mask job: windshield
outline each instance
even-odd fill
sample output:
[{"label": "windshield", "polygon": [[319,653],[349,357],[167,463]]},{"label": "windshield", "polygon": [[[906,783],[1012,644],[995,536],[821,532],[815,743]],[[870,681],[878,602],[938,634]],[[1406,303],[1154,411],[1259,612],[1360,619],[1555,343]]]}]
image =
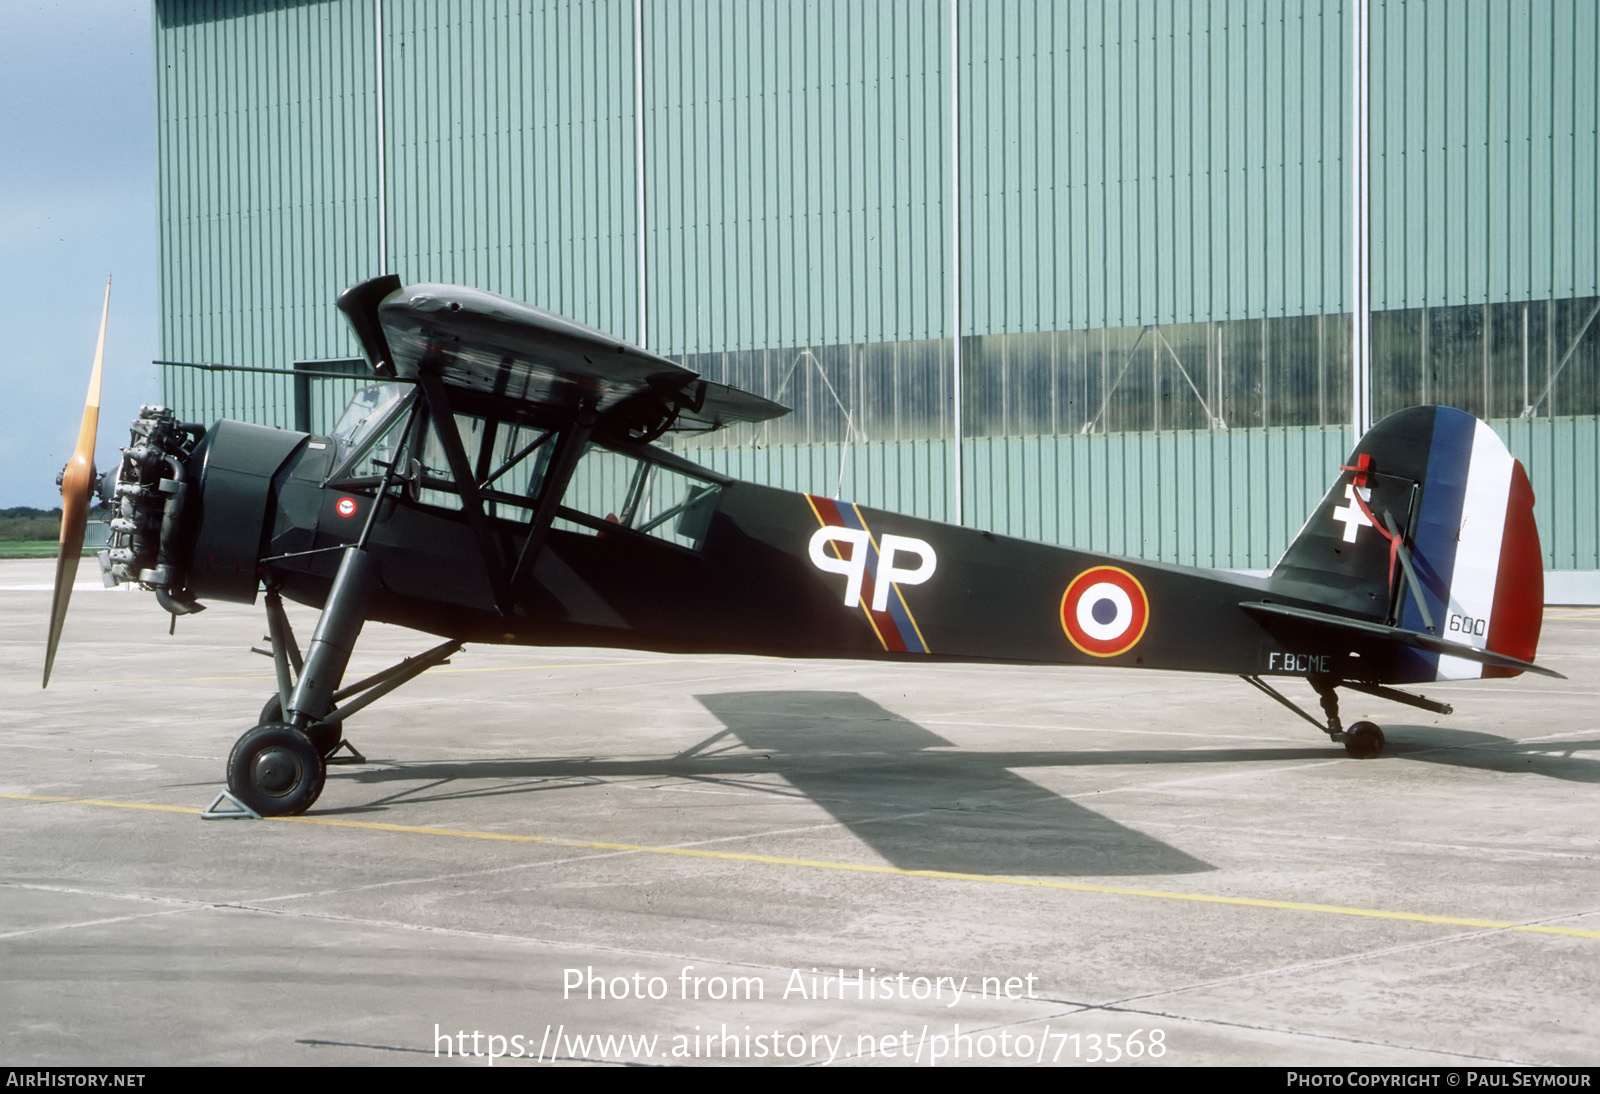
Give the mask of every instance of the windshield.
[{"label": "windshield", "polygon": [[342,459],[364,444],[387,423],[411,389],[411,385],[399,383],[377,383],[359,389],[346,407],[332,433]]}]

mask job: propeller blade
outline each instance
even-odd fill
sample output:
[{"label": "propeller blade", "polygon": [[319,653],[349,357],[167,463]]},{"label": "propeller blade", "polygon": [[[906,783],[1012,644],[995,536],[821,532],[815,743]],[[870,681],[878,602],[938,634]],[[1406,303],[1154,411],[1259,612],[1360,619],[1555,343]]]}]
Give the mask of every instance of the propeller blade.
[{"label": "propeller blade", "polygon": [[95,477],[94,453],[101,394],[102,369],[111,282],[108,277],[96,350],[77,445],[63,473],[62,482],[62,518],[42,686],[47,688],[81,554]]}]

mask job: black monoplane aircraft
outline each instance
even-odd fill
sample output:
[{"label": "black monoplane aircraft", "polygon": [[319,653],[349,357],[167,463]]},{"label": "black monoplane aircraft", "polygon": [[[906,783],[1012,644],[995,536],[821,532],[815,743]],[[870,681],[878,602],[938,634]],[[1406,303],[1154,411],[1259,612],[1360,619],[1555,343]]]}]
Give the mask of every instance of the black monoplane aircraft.
[{"label": "black monoplane aircraft", "polygon": [[[201,610],[200,599],[264,603],[279,687],[228,757],[227,782],[236,800],[265,816],[300,813],[316,801],[350,715],[473,642],[901,660],[1109,665],[1236,674],[1306,718],[1357,757],[1377,756],[1385,741],[1374,723],[1340,724],[1337,689],[1343,687],[1445,714],[1451,708],[1395,685],[1549,670],[1534,665],[1543,601],[1541,556],[1527,474],[1486,424],[1460,411],[1428,405],[1396,413],[1368,431],[1270,577],[1260,578],[1089,554],[728,479],[653,444],[670,430],[702,431],[778,417],[786,408],[539,309],[479,291],[382,277],[353,286],[339,300],[375,374],[328,437],[223,419],[207,429],[145,406],[117,469],[97,487],[116,512],[102,567],[109,582],[138,582],[175,615]],[[48,682],[96,477],[92,465],[100,369],[99,352],[77,451],[63,478],[63,526],[44,682]],[[345,685],[349,657],[368,618],[435,634],[446,641],[376,675]],[[1301,677],[1319,697],[1324,719],[1312,717],[1265,680]],[[303,653],[283,609],[284,597],[322,610]]]}]

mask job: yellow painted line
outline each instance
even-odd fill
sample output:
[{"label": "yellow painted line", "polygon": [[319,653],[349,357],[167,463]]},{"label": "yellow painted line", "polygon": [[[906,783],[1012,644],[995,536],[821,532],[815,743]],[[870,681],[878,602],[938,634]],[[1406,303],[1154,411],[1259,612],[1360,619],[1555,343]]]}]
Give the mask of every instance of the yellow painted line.
[{"label": "yellow painted line", "polygon": [[[87,686],[99,686],[125,684],[180,684],[206,682],[226,682],[272,680],[277,679],[272,675],[235,675],[233,676],[211,676],[180,678],[167,677],[52,681],[56,687]],[[13,683],[0,686],[7,689],[26,688],[41,690],[36,683]]]},{"label": "yellow painted line", "polygon": [[[959,872],[900,868],[886,865],[840,862],[713,850],[574,840],[552,837],[354,821],[329,817],[301,816],[268,819],[300,824],[513,843],[540,843],[555,847],[683,857],[914,878],[981,883],[1162,900],[1291,911],[1600,940],[1600,931],[1483,919],[1267,899],[1169,891]],[[203,811],[195,808],[41,795],[0,794],[0,799],[124,808],[198,815]]]},{"label": "yellow painted line", "polygon": [[77,804],[129,809],[197,815],[204,811],[194,808],[145,803],[140,803],[53,796],[14,794],[0,794],[0,798],[15,800],[55,803]]}]

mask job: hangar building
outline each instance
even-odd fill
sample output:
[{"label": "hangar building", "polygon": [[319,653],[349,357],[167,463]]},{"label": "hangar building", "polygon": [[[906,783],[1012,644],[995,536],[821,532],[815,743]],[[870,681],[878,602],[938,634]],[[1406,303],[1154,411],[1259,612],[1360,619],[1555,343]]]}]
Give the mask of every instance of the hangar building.
[{"label": "hangar building", "polygon": [[463,0],[155,0],[163,392],[180,414],[327,429],[357,381],[357,346],[331,302],[344,287],[380,272],[486,288],[572,317],[796,408],[776,424],[674,443],[693,459],[746,478],[1092,550],[1201,566],[1265,570],[1277,559],[1367,423],[1414,402],[1449,403],[1489,419],[1533,474],[1552,600],[1600,600],[1600,8],[1586,0]]}]

